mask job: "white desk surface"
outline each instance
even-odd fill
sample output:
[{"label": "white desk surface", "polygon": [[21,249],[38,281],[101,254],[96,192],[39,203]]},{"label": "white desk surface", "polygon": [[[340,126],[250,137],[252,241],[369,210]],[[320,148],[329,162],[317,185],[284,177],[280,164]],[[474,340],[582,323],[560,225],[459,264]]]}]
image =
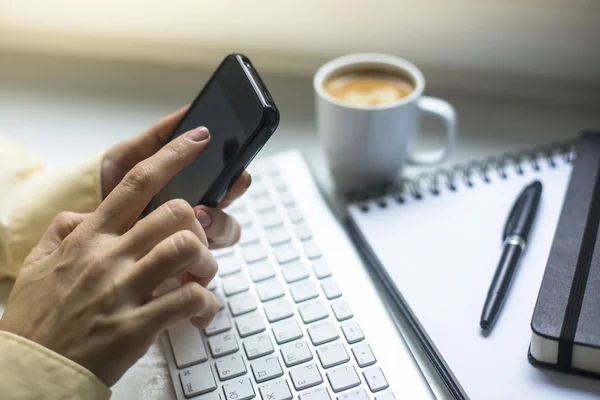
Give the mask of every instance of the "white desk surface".
[{"label": "white desk surface", "polygon": [[[0,133],[16,138],[44,159],[51,168],[93,155],[117,142],[140,132],[154,121],[193,99],[211,71],[181,68],[17,55],[0,55]],[[459,139],[455,153],[447,164],[452,164],[474,158],[480,158],[573,137],[584,128],[600,128],[600,106],[546,101],[542,102],[511,97],[449,89],[445,87],[427,87],[426,94],[444,98],[456,106],[459,123]],[[314,117],[312,83],[309,77],[268,76],[263,77],[281,110],[281,126],[260,155],[266,155],[294,147],[305,153],[323,187],[330,192],[332,188],[324,159],[316,137]],[[441,136],[435,134],[438,125],[426,121],[419,146],[426,149],[436,147],[441,141]],[[434,376],[400,317],[400,328],[423,368],[425,375],[436,383]],[[9,282],[0,282],[0,313],[4,307],[10,288]],[[114,398],[126,398],[127,388],[118,383]],[[129,376],[127,382],[142,389],[140,381]],[[422,171],[410,167],[405,173],[411,175]],[[166,394],[155,398],[171,399],[170,392]],[[444,398],[444,392],[437,387],[436,394]]]}]

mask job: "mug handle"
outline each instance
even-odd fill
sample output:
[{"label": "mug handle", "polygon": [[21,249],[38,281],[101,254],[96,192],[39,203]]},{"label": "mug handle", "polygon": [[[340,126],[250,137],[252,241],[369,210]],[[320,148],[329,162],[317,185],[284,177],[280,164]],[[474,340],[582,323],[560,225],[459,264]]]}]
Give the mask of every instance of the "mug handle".
[{"label": "mug handle", "polygon": [[418,101],[417,105],[420,112],[420,117],[427,115],[435,116],[441,119],[444,124],[446,133],[446,143],[445,147],[439,150],[435,151],[420,153],[418,155],[412,154],[409,161],[411,164],[424,166],[438,164],[446,160],[450,155],[454,148],[456,136],[456,113],[454,108],[451,104],[444,100],[427,96],[422,96]]}]

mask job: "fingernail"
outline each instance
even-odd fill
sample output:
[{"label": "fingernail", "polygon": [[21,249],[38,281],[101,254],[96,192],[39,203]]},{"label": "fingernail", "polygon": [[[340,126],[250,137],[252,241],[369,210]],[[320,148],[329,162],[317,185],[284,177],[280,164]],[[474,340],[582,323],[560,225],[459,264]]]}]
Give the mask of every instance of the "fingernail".
[{"label": "fingernail", "polygon": [[209,136],[209,132],[207,128],[205,127],[199,127],[190,131],[186,134],[186,138],[194,142],[200,142],[206,140]]},{"label": "fingernail", "polygon": [[205,211],[200,209],[196,212],[196,216],[202,227],[206,228],[211,225],[212,220],[211,216]]}]

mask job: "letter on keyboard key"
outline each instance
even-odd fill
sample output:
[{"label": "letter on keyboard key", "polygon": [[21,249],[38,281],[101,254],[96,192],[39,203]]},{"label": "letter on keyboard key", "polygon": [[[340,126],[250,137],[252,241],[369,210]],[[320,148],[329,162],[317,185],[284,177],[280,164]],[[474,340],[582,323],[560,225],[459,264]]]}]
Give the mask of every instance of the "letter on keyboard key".
[{"label": "letter on keyboard key", "polygon": [[188,398],[212,391],[217,388],[215,380],[211,369],[208,363],[204,363],[187,368],[181,371],[179,375],[184,395]]},{"label": "letter on keyboard key", "polygon": [[283,375],[283,371],[280,365],[278,358],[275,356],[271,356],[269,357],[263,358],[255,361],[251,364],[251,368],[255,379],[257,383],[261,383],[272,379],[277,378]]},{"label": "letter on keyboard key", "polygon": [[397,400],[392,392],[386,392],[384,393],[378,394],[375,398],[375,400]]},{"label": "letter on keyboard key", "polygon": [[309,277],[309,273],[307,269],[302,260],[297,260],[290,263],[282,265],[281,268],[282,273],[286,282],[289,283],[304,279]]},{"label": "letter on keyboard key", "polygon": [[301,280],[303,281],[296,282],[289,285],[291,295],[295,302],[298,303],[318,297],[318,291],[316,287],[312,281],[308,280]]},{"label": "letter on keyboard key", "polygon": [[363,375],[371,391],[371,392],[375,392],[383,390],[389,387],[389,385],[380,367],[371,367],[363,371]]},{"label": "letter on keyboard key", "polygon": [[231,329],[231,323],[228,315],[226,310],[220,310],[216,315],[212,322],[205,328],[205,335],[210,336],[227,331],[227,330]]},{"label": "letter on keyboard key", "polygon": [[276,279],[270,279],[256,284],[256,289],[258,293],[260,300],[263,302],[267,301],[283,296],[285,293],[284,289],[281,283]]},{"label": "letter on keyboard key", "polygon": [[267,239],[271,245],[277,245],[285,243],[290,241],[291,237],[287,229],[284,225],[281,225],[276,227],[272,228],[266,230]]},{"label": "letter on keyboard key", "polygon": [[280,379],[273,381],[259,387],[259,390],[261,394],[262,400],[291,400],[292,396],[291,392],[285,379]]},{"label": "letter on keyboard key", "polygon": [[337,400],[369,400],[365,390],[361,388],[360,388],[358,389],[357,389],[345,392],[344,393],[337,396]]},{"label": "letter on keyboard key", "polygon": [[314,300],[307,302],[298,307],[301,317],[304,323],[307,324],[326,318],[329,314],[324,304],[319,300]]},{"label": "letter on keyboard key", "polygon": [[336,281],[332,278],[322,279],[321,284],[322,288],[325,295],[330,300],[341,296],[342,294],[341,290],[339,286]]},{"label": "letter on keyboard key", "polygon": [[259,282],[276,276],[276,272],[274,267],[272,263],[268,260],[262,260],[262,261],[252,264],[248,267],[251,279],[255,282]]},{"label": "letter on keyboard key", "polygon": [[259,242],[251,244],[242,247],[243,256],[245,261],[250,264],[267,258],[268,254],[264,246]]},{"label": "letter on keyboard key", "polygon": [[330,396],[326,387],[322,386],[319,387],[308,391],[306,391],[302,392],[299,396],[299,400],[331,400]]},{"label": "letter on keyboard key", "polygon": [[239,348],[237,341],[233,333],[224,333],[219,335],[208,338],[209,347],[214,358],[220,357],[237,352]]},{"label": "letter on keyboard key", "polygon": [[247,370],[242,357],[239,353],[232,355],[220,358],[216,361],[215,366],[220,380],[223,381],[231,379],[245,374]]},{"label": "letter on keyboard key", "polygon": [[232,296],[229,301],[229,306],[231,313],[234,317],[253,311],[257,310],[257,303],[255,297],[250,293],[246,292],[236,295]]},{"label": "letter on keyboard key", "polygon": [[322,258],[318,258],[318,259],[312,261],[312,267],[314,272],[318,279],[323,279],[328,277],[332,275],[331,270],[329,266],[326,261]]},{"label": "letter on keyboard key", "polygon": [[321,322],[310,325],[307,331],[311,339],[311,342],[316,346],[338,339],[339,335],[335,326],[330,320],[326,320]]},{"label": "letter on keyboard key", "polygon": [[250,360],[264,356],[273,353],[274,349],[269,335],[265,334],[258,335],[249,337],[243,341],[243,346],[246,353],[248,359]]},{"label": "letter on keyboard key", "polygon": [[348,343],[351,344],[359,342],[365,339],[362,331],[360,327],[356,321],[350,320],[341,325],[342,330],[345,337]]},{"label": "letter on keyboard key", "polygon": [[310,360],[313,358],[312,354],[307,343],[302,340],[290,343],[281,346],[281,353],[285,364],[288,367],[294,366]]},{"label": "letter on keyboard key", "polygon": [[294,315],[293,309],[290,303],[287,299],[283,298],[279,298],[265,303],[264,308],[265,313],[269,322],[276,322],[290,317]]},{"label": "letter on keyboard key", "polygon": [[238,317],[235,321],[239,335],[243,338],[254,334],[259,333],[265,330],[264,322],[261,315],[255,312],[248,314]]},{"label": "letter on keyboard key", "polygon": [[349,357],[342,343],[338,342],[330,344],[321,347],[317,350],[317,354],[323,368],[328,368],[342,364],[348,362],[350,358]]},{"label": "letter on keyboard key", "polygon": [[251,399],[255,397],[255,393],[251,382],[249,378],[239,378],[223,384],[223,390],[227,400],[246,400]]},{"label": "letter on keyboard key", "polygon": [[206,361],[207,357],[206,351],[199,330],[191,324],[188,320],[184,320],[168,328],[168,332],[175,360],[176,364],[178,368],[183,368],[187,366]]},{"label": "letter on keyboard key", "polygon": [[358,375],[355,370],[354,366],[350,365],[346,365],[335,368],[327,372],[327,377],[331,386],[333,391],[337,393],[338,392],[360,385],[360,379]]},{"label": "letter on keyboard key", "polygon": [[364,367],[374,364],[376,361],[375,357],[371,350],[369,345],[365,343],[354,346],[352,349],[352,351],[359,367],[363,368]]},{"label": "letter on keyboard key", "polygon": [[272,327],[273,333],[278,344],[283,344],[301,338],[303,334],[298,323],[295,319],[287,319],[287,320],[273,324]]},{"label": "letter on keyboard key", "polygon": [[274,246],[273,249],[276,259],[279,264],[284,264],[296,260],[300,257],[300,254],[292,243],[287,243],[276,246]]},{"label": "letter on keyboard key", "polygon": [[353,313],[349,305],[346,300],[342,299],[338,299],[331,302],[331,307],[338,321],[343,321],[353,317]]},{"label": "letter on keyboard key", "polygon": [[304,241],[312,238],[312,234],[310,228],[304,223],[297,223],[295,229],[296,227],[296,233],[298,237],[301,241]]},{"label": "letter on keyboard key", "polygon": [[322,253],[320,247],[316,244],[314,240],[310,239],[303,242],[303,245],[306,256],[310,259],[315,259],[321,257]]},{"label": "letter on keyboard key", "polygon": [[233,274],[241,271],[243,265],[241,259],[237,255],[233,254],[226,257],[219,258],[217,261],[218,265],[218,271],[220,276],[225,276]]},{"label": "letter on keyboard key", "polygon": [[228,276],[221,279],[223,290],[226,296],[231,296],[235,294],[243,292],[249,289],[249,283],[247,279],[244,275],[240,274],[236,274],[234,275]]},{"label": "letter on keyboard key", "polygon": [[291,370],[290,371],[290,376],[293,384],[296,390],[302,390],[314,386],[321,384],[323,380],[317,367],[315,363],[297,367]]}]

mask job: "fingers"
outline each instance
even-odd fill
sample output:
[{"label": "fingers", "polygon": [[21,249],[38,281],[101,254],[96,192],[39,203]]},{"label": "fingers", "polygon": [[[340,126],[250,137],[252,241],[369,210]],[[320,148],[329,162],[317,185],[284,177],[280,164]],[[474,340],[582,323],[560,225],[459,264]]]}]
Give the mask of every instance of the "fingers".
[{"label": "fingers", "polygon": [[193,317],[194,324],[206,324],[198,328],[204,328],[215,316],[219,308],[219,304],[215,295],[209,290],[194,282],[189,282],[179,288],[165,294],[150,301],[138,309],[138,316],[140,321],[148,327],[147,331],[154,332],[160,332],[176,322]]},{"label": "fingers", "polygon": [[231,216],[222,210],[203,206],[198,206],[194,208],[198,220],[204,229],[211,249],[215,249],[232,246],[239,240],[241,232],[241,228],[238,222]]},{"label": "fingers", "polygon": [[159,243],[145,256],[124,272],[126,276],[124,280],[126,286],[141,299],[146,298],[163,282],[187,269],[193,269],[199,274],[198,279],[204,280],[207,284],[214,277],[218,268],[217,263],[206,246],[201,243],[196,234],[188,230],[184,230],[175,233]]},{"label": "fingers", "polygon": [[38,244],[30,253],[23,263],[26,265],[35,262],[45,257],[55,251],[66,237],[81,223],[88,218],[91,214],[84,214],[69,212],[60,212],[54,219],[40,240]]},{"label": "fingers", "polygon": [[223,209],[229,206],[234,201],[243,195],[247,190],[250,186],[252,181],[251,176],[247,171],[244,171],[238,178],[232,186],[228,191],[225,197],[222,202],[218,206],[218,208]]},{"label": "fingers", "polygon": [[128,231],[122,237],[121,245],[134,255],[138,259],[144,256],[156,245],[164,239],[177,232],[183,230],[189,230],[193,232],[204,246],[208,247],[209,245],[205,232],[200,223],[196,218],[195,212],[186,200],[176,199],[167,202],[138,222]]},{"label": "fingers", "polygon": [[155,194],[175,175],[193,161],[209,146],[210,136],[206,128],[201,127],[189,131],[165,145],[155,154],[137,164],[127,173],[123,179],[101,204],[93,216],[100,229],[113,233],[121,234],[130,228]]}]

